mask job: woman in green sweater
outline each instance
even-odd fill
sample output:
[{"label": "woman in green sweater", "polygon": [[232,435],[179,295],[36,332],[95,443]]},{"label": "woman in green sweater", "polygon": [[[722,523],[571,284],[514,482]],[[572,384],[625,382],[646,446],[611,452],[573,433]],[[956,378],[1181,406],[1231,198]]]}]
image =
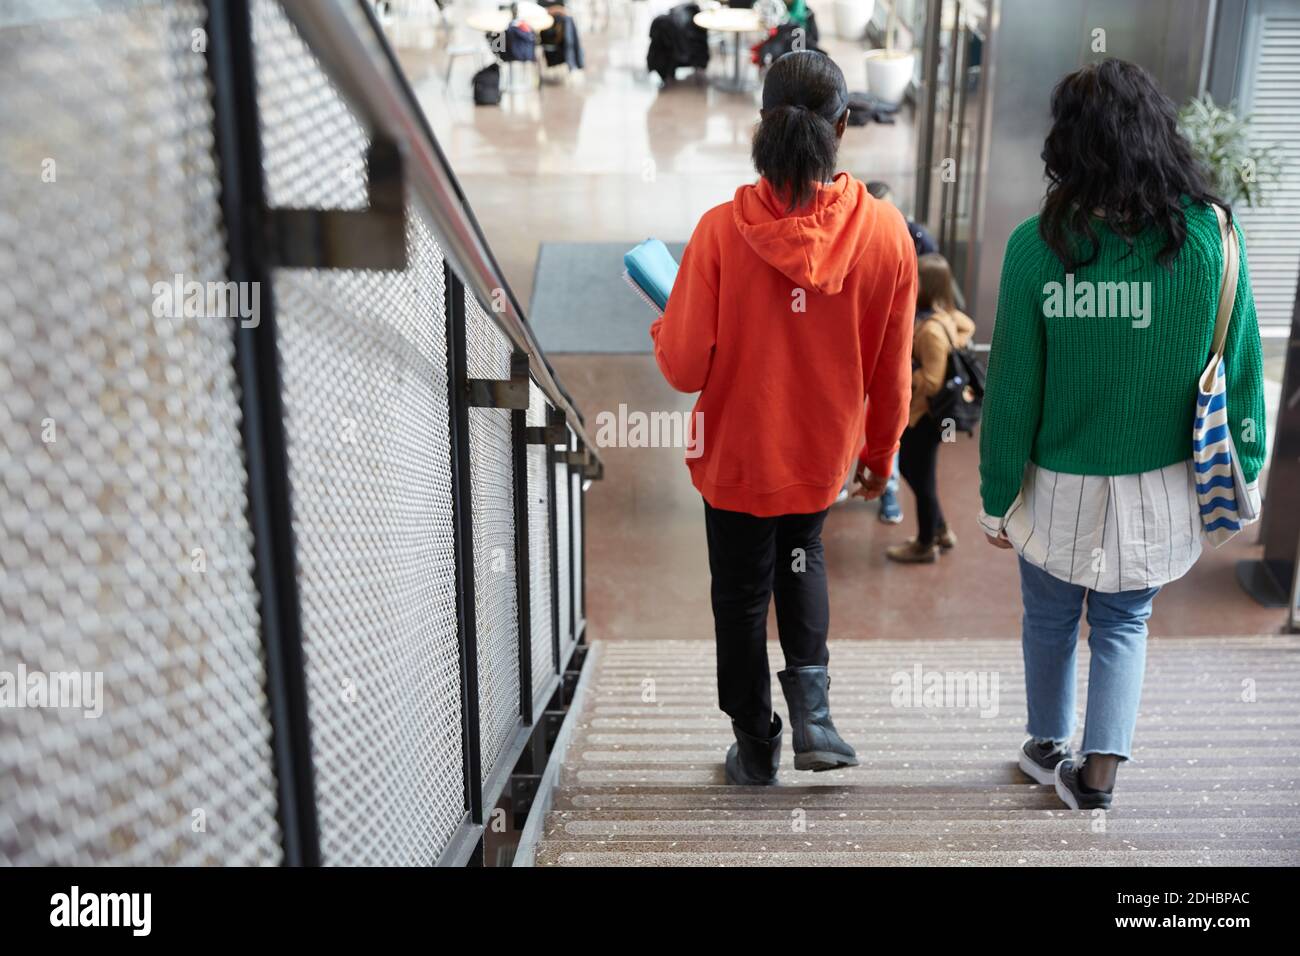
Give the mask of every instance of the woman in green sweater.
[{"label": "woman in green sweater", "polygon": [[[1014,230],[1005,252],[981,430],[981,522],[993,545],[1018,552],[1024,607],[1023,634],[1029,735],[1018,756],[1020,768],[1041,783],[1054,783],[1061,800],[1074,809],[1109,808],[1118,764],[1129,758],[1145,667],[1146,623],[1158,588],[1184,574],[1200,555],[1202,530],[1191,456],[1197,381],[1210,356],[1224,256],[1214,202],[1232,219],[1226,204],[1208,193],[1205,176],[1176,124],[1176,108],[1141,67],[1110,58],[1064,77],[1051,96],[1052,127],[1042,152],[1049,184],[1041,212]],[[1240,230],[1240,269],[1225,351],[1229,427],[1252,499],[1265,453],[1261,344]],[[1075,648],[1085,604],[1091,653],[1085,730],[1079,754],[1069,751],[1075,725]]]}]

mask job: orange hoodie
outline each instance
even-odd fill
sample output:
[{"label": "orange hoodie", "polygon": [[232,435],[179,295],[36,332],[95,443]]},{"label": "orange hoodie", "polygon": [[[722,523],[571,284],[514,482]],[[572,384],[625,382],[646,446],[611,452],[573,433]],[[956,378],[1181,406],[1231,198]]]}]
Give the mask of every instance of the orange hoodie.
[{"label": "orange hoodie", "polygon": [[916,292],[916,255],[905,221],[896,207],[871,197],[861,182],[843,173],[819,189],[811,203],[789,215],[767,180],[738,188],[733,201],[713,208],[702,217],[687,246],[664,314],[651,328],[657,362],[668,383],[682,392],[700,391],[691,424],[695,445],[687,459],[695,486],[713,507],[763,516],[821,511],[833,502],[866,434],[861,460],[875,474],[888,477],[901,432],[907,424],[911,387],[911,345]]}]

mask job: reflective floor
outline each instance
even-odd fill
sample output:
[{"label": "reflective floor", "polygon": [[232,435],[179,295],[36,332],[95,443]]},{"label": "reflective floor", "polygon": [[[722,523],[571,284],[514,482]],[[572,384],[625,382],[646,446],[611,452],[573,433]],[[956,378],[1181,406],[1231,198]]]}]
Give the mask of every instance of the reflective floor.
[{"label": "reflective floor", "polygon": [[[941,500],[959,545],[933,566],[900,566],[884,559],[884,548],[915,534],[913,499],[905,485],[900,498],[906,516],[901,526],[880,524],[876,505],[854,500],[833,507],[824,535],[830,581],[833,640],[837,638],[978,638],[1018,636],[1020,624],[1019,584],[1014,554],[987,546],[978,525],[978,442],[963,437],[941,450],[939,470]],[[587,500],[589,566],[587,604],[590,633],[600,638],[704,638],[712,635],[702,502],[690,481],[679,449],[605,448],[606,480],[593,486]],[[1235,581],[1235,562],[1259,554],[1249,531],[1217,551],[1208,547],[1191,574],[1163,589],[1150,625],[1152,635],[1273,634],[1281,629],[1285,611],[1260,608],[1242,592]],[[589,421],[601,410],[615,410],[621,401],[633,409],[690,410],[694,397],[675,392],[663,381],[651,356],[563,356],[552,358],[558,371]]]},{"label": "reflective floor", "polygon": [[[731,75],[731,53],[714,53],[708,76],[686,77],[667,90],[644,68],[649,19],[646,3],[630,3],[627,20],[612,19],[606,29],[581,34],[587,68],[566,82],[546,83],[538,93],[532,67],[516,67],[518,91],[505,93],[500,107],[474,107],[469,84],[476,64],[472,56],[457,58],[448,87],[442,34],[404,33],[399,53],[432,125],[516,294],[526,305],[531,296],[534,266],[540,241],[638,241],[652,235],[665,240],[686,240],[703,210],[730,199],[739,185],[754,179],[748,148],[759,105],[754,67],[743,68],[756,87],[745,94],[726,93],[716,85]],[[849,128],[841,150],[841,167],[864,179],[886,179],[904,203],[911,198],[915,149],[910,119],[901,115],[897,124]],[[851,90],[865,89],[865,65],[858,46],[823,36],[823,45],[838,60]],[[421,39],[435,39],[433,50],[416,46]]]}]

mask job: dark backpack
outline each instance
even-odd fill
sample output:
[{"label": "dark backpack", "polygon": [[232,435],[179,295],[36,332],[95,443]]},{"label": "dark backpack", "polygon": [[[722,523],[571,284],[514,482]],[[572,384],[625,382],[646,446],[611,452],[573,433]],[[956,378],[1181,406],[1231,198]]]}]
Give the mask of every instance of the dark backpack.
[{"label": "dark backpack", "polygon": [[472,81],[474,104],[479,105],[498,105],[501,100],[500,77],[500,68],[498,64],[494,63],[474,73]]},{"label": "dark backpack", "polygon": [[501,53],[501,59],[505,61],[528,62],[535,60],[537,36],[527,26],[513,23],[506,29],[504,48]]},{"label": "dark backpack", "polygon": [[973,436],[980,419],[985,388],[986,371],[983,363],[969,347],[959,349],[955,345],[946,326],[940,324],[951,344],[944,381],[938,392],[929,398],[928,406],[930,414],[942,425],[947,420],[951,420],[957,430]]}]

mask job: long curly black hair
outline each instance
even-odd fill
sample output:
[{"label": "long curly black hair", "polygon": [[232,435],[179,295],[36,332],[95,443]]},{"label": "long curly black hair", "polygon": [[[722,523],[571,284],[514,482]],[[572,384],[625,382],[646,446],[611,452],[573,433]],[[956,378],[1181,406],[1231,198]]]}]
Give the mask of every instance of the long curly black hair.
[{"label": "long curly black hair", "polygon": [[1041,153],[1049,183],[1039,221],[1040,235],[1069,272],[1095,260],[1100,245],[1091,218],[1098,214],[1133,247],[1133,238],[1152,226],[1165,238],[1156,260],[1169,269],[1186,240],[1187,229],[1183,206],[1185,199],[1221,205],[1232,220],[1229,205],[1209,192],[1206,172],[1178,127],[1175,103],[1159,89],[1152,76],[1142,66],[1110,57],[1061,78],[1051,96],[1052,126]]}]

